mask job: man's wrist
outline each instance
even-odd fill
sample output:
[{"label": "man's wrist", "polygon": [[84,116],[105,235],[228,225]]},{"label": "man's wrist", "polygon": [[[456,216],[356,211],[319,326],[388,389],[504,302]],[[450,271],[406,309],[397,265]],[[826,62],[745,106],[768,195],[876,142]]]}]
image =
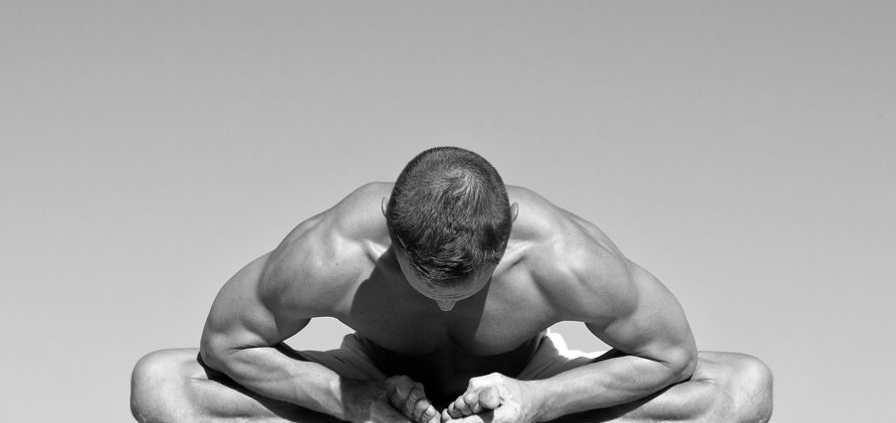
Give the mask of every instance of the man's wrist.
[{"label": "man's wrist", "polygon": [[552,421],[555,417],[553,408],[551,406],[551,383],[547,380],[531,380],[529,381],[523,381],[525,387],[529,394],[527,400],[528,413],[531,417],[531,421],[536,422]]}]

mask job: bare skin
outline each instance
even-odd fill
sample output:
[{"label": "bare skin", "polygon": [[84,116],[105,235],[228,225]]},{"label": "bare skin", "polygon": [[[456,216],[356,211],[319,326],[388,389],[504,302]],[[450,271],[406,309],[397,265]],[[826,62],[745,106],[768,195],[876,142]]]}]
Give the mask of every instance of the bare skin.
[{"label": "bare skin", "polygon": [[[298,225],[275,250],[251,262],[227,282],[215,299],[203,332],[200,351],[203,365],[196,361],[196,350],[161,351],[143,358],[134,371],[131,405],[139,421],[331,421],[335,418],[355,422],[478,422],[592,421],[767,421],[771,411],[771,375],[763,364],[750,356],[698,352],[682,309],[672,294],[648,272],[627,259],[597,227],[559,208],[524,188],[507,187],[517,215],[504,257],[497,266],[481,270],[467,282],[451,289],[432,286],[410,272],[402,252],[391,246],[380,202],[391,194],[391,183],[372,183],[358,189],[333,208]],[[391,378],[379,382],[346,380],[322,365],[296,359],[282,342],[302,329],[313,317],[335,317],[357,332],[379,367]],[[523,381],[512,378],[527,362],[545,328],[562,321],[579,321],[615,350],[590,364],[541,381]]]}]

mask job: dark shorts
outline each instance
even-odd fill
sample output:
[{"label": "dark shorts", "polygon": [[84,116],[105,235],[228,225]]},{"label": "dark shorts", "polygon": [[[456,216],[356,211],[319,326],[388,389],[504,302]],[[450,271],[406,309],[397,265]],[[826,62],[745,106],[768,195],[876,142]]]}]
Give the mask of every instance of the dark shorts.
[{"label": "dark shorts", "polygon": [[[605,352],[587,353],[569,349],[561,336],[556,333],[547,332],[538,347],[531,360],[515,378],[521,380],[531,380],[544,379],[574,368],[590,363]],[[352,333],[344,337],[341,345],[338,349],[326,351],[297,351],[299,355],[306,360],[318,363],[336,372],[343,377],[351,379],[365,381],[382,380],[387,378],[374,364],[366,352],[359,338]]]}]

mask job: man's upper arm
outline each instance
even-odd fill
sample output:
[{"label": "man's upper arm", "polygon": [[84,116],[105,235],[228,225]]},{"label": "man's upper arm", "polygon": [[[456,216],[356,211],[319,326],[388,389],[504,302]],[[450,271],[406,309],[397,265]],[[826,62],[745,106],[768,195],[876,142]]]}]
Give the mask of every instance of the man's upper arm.
[{"label": "man's upper arm", "polygon": [[211,308],[202,334],[201,351],[206,362],[213,366],[232,352],[248,348],[273,346],[292,336],[307,325],[311,318],[320,315],[321,311],[307,305],[313,303],[318,276],[315,271],[318,264],[313,261],[313,251],[303,251],[302,245],[307,243],[300,238],[282,244],[275,250],[251,262],[238,272],[221,288]]},{"label": "man's upper arm", "polygon": [[581,255],[573,260],[574,294],[568,298],[576,305],[571,308],[578,320],[585,322],[589,330],[606,343],[622,352],[662,363],[674,371],[690,374],[696,362],[696,344],[681,306],[672,293],[659,281],[647,271],[615,251],[601,249],[601,254],[585,253],[587,257]]}]

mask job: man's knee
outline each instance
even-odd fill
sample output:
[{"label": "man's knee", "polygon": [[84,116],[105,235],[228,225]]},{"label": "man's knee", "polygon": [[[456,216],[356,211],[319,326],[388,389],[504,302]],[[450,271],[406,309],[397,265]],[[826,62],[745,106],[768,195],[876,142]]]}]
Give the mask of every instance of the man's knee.
[{"label": "man's knee", "polygon": [[773,374],[767,365],[756,357],[738,354],[729,361],[730,371],[725,385],[732,399],[730,415],[736,416],[738,422],[749,423],[765,423],[771,418],[773,403]]},{"label": "man's knee", "polygon": [[132,373],[130,402],[132,413],[138,421],[146,423],[166,422],[171,420],[172,404],[167,400],[180,395],[179,388],[185,381],[184,368],[184,363],[189,354],[182,350],[161,350],[146,355],[138,361]]}]

